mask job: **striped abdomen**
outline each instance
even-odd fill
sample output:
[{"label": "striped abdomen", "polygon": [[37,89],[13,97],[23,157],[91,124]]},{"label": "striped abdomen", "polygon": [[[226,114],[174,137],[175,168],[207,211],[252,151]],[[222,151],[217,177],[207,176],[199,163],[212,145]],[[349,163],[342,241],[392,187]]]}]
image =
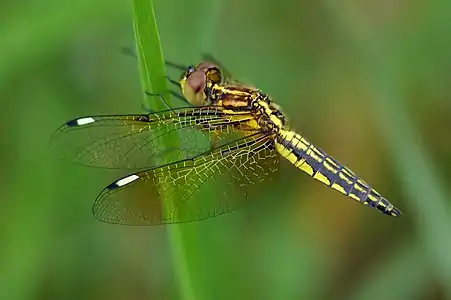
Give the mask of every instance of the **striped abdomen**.
[{"label": "striped abdomen", "polygon": [[338,191],[361,203],[374,207],[386,215],[399,216],[403,213],[395,207],[367,184],[358,177],[350,170],[336,161],[336,160],[329,156],[323,151],[312,144],[306,139],[292,131],[284,130],[280,130],[276,142],[276,148],[280,155],[289,160],[293,165],[302,170],[311,176]]}]

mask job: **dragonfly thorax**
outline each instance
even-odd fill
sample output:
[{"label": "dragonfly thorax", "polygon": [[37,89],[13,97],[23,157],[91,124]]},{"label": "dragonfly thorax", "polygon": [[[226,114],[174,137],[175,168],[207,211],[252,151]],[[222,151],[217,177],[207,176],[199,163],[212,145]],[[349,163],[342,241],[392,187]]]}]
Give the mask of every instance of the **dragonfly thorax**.
[{"label": "dragonfly thorax", "polygon": [[269,96],[260,91],[256,91],[252,97],[252,110],[259,115],[259,123],[261,127],[274,131],[278,131],[281,129],[286,127],[286,118],[279,105],[278,105],[271,100]]}]

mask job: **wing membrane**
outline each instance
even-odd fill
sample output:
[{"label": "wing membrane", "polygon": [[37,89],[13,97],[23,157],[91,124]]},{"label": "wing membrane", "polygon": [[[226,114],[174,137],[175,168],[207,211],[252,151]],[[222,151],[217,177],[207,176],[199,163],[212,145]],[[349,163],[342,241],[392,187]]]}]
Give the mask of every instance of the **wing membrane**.
[{"label": "wing membrane", "polygon": [[93,207],[93,213],[97,219],[109,223],[133,225],[154,225],[186,222],[204,219],[223,214],[236,209],[249,199],[256,199],[251,195],[257,192],[258,185],[253,184],[272,177],[278,169],[279,157],[274,149],[274,137],[259,133],[255,133],[245,137],[228,143],[195,157],[163,166],[136,173],[118,180],[107,187],[98,195]]},{"label": "wing membrane", "polygon": [[[190,108],[181,108],[144,115],[119,115],[84,117],[75,119],[64,124],[56,131],[51,140],[51,147],[52,151],[63,158],[82,165],[106,168],[123,169],[146,169],[170,161],[175,161],[194,156],[210,149],[213,139],[244,129],[246,123],[254,118],[250,115],[228,115],[224,113],[222,107],[212,107]],[[174,145],[165,145],[163,141],[170,141],[175,139],[180,141],[180,146]]]},{"label": "wing membrane", "polygon": [[232,73],[218,60],[210,53],[203,53],[202,56],[202,61],[207,61],[216,64],[219,68],[222,74],[225,79],[228,79],[232,78]]}]

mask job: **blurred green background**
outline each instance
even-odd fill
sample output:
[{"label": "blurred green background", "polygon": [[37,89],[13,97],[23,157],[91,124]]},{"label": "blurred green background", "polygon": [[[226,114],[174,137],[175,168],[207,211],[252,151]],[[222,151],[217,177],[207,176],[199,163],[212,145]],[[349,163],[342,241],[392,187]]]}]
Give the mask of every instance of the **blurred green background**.
[{"label": "blurred green background", "polygon": [[1,134],[0,285],[0,299],[451,299],[451,220],[448,191],[451,175],[451,26],[451,1],[297,1],[239,0],[154,1],[165,58],[185,64],[198,62],[203,52],[209,52],[221,60],[238,78],[254,84],[275,98],[287,113],[295,129],[352,169],[404,212],[403,218],[390,218],[347,199],[287,165],[279,183],[272,185],[258,208],[252,208],[205,221],[179,225],[184,247],[174,250],[165,227],[132,228],[104,224],[95,220],[90,209],[95,196],[103,187],[122,174],[77,166],[55,159],[47,150],[50,136],[61,123],[78,116],[101,114],[124,114],[141,112],[142,95],[136,60],[121,53],[121,46],[134,46],[131,2],[103,0],[87,1],[24,0],[0,2],[0,58]]}]

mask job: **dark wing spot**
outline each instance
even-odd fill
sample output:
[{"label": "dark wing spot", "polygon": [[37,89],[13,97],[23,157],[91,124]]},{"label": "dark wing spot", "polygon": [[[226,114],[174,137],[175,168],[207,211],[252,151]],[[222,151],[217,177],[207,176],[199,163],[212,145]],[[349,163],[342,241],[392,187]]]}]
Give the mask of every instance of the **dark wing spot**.
[{"label": "dark wing spot", "polygon": [[73,127],[78,126],[78,119],[74,119],[69,121],[65,124],[69,127]]},{"label": "dark wing spot", "polygon": [[118,182],[113,182],[115,183],[112,183],[105,188],[109,190],[114,190],[120,187],[119,186],[117,183]]}]

